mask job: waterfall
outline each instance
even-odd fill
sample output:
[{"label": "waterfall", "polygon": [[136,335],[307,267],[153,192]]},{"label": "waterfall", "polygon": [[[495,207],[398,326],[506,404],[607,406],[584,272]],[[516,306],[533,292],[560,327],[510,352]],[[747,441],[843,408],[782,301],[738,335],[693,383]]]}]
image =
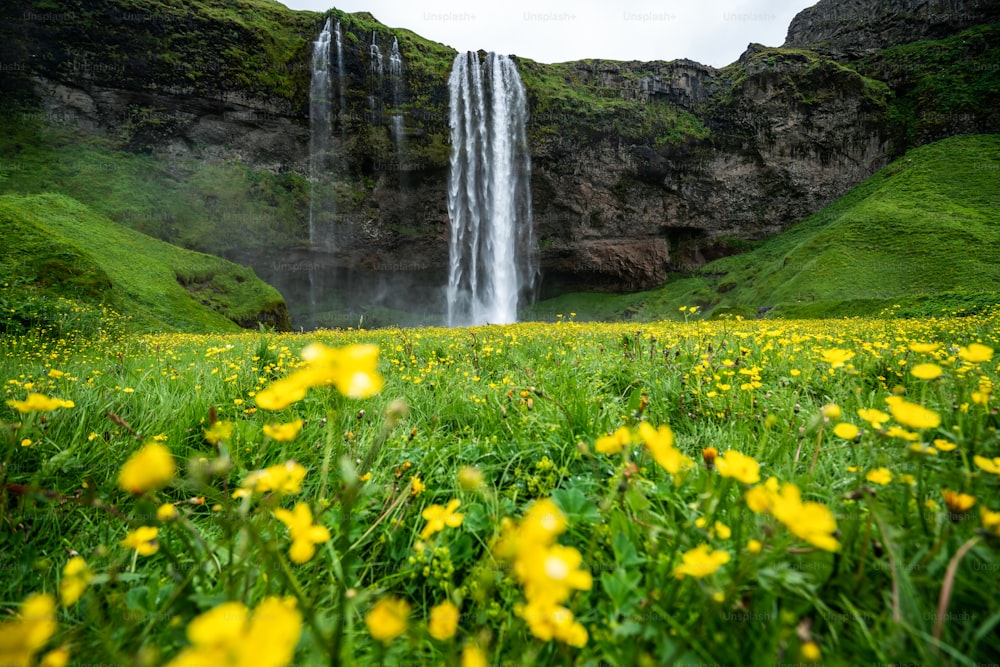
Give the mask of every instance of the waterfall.
[{"label": "waterfall", "polygon": [[345,66],[343,54],[343,41],[340,21],[338,20],[335,26],[335,38],[337,55],[338,71],[339,111],[342,139],[346,136],[346,99],[345,76]]},{"label": "waterfall", "polygon": [[448,207],[451,230],[447,295],[447,326],[510,323],[516,321],[518,302],[522,295],[531,296],[538,270],[532,230],[530,180],[530,158],[526,136],[527,109],[525,91],[514,63],[509,57],[490,53],[482,64],[474,51],[456,55],[449,81],[451,150]]},{"label": "waterfall", "polygon": [[403,116],[400,112],[400,107],[402,100],[403,72],[403,65],[402,56],[399,49],[398,39],[394,37],[389,57],[389,67],[391,98],[391,102],[394,112],[391,118],[391,127],[392,139],[396,146],[397,162],[397,168],[401,174],[403,170],[405,147],[404,120]]},{"label": "waterfall", "polygon": [[371,113],[371,122],[378,125],[381,121],[381,105],[382,99],[384,67],[381,52],[377,42],[377,35],[373,30],[370,51],[371,93],[369,98]]},{"label": "waterfall", "polygon": [[331,33],[331,21],[328,17],[324,26],[313,46],[311,86],[310,91],[310,196],[309,225],[310,245],[314,248],[320,245],[328,246],[330,242],[330,224],[324,224],[332,220],[334,212],[321,191],[324,178],[331,168],[333,155],[331,130],[332,112],[332,93],[329,52]]}]

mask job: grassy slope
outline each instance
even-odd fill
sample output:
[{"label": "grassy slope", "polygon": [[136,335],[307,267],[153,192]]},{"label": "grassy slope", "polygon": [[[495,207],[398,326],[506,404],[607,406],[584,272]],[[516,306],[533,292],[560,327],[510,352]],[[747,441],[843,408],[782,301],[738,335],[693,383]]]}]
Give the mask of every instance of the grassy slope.
[{"label": "grassy slope", "polygon": [[64,296],[81,302],[102,302],[130,318],[139,329],[193,331],[236,330],[236,323],[250,324],[262,315],[273,324],[287,326],[287,320],[282,320],[283,300],[278,292],[258,279],[251,270],[212,256],[181,249],[118,225],[71,198],[59,195],[16,196],[0,196],[0,267],[6,281],[53,296]]},{"label": "grassy slope", "polygon": [[[775,314],[821,316],[876,312],[901,300],[904,304],[922,302],[938,310],[975,303],[978,291],[990,302],[1000,290],[1000,267],[995,260],[1000,249],[1000,221],[996,212],[1000,196],[1000,135],[959,136],[914,149],[826,208],[750,252],[712,262],[692,276],[673,281],[656,290],[640,294],[598,299],[601,316],[630,314],[645,320],[675,313],[678,306],[696,304],[706,308],[751,313],[762,307],[775,307]],[[588,317],[594,295],[569,295],[538,305],[538,315],[575,310]]]}]

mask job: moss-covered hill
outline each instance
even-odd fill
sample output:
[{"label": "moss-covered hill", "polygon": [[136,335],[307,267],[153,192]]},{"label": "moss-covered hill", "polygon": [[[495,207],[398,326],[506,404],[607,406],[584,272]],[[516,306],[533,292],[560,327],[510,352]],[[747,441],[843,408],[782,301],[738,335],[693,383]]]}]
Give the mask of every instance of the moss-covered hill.
[{"label": "moss-covered hill", "polygon": [[702,313],[808,317],[874,314],[896,305],[896,314],[931,314],[972,310],[1000,303],[1000,143],[1000,135],[959,136],[916,148],[880,171],[833,204],[748,252],[712,262],[687,277],[677,277],[658,290],[623,296],[572,294],[540,303],[535,310],[539,316],[576,312],[578,317],[654,319],[677,314],[679,306],[701,306]]},{"label": "moss-covered hill", "polygon": [[0,300],[3,307],[0,332],[20,332],[33,327],[63,327],[60,318],[76,321],[101,320],[102,305],[131,320],[131,329],[192,332],[230,330],[259,323],[286,331],[290,326],[285,303],[278,292],[258,279],[252,270],[215,257],[177,248],[119,225],[67,196],[49,194],[25,197],[16,195],[0,196],[0,275],[4,276]]}]

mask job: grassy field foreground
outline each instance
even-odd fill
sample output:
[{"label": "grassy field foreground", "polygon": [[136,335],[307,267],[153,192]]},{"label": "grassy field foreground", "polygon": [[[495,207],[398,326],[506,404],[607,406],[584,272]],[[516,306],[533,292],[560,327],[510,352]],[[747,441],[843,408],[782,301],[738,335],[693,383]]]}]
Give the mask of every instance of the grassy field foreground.
[{"label": "grassy field foreground", "polygon": [[486,328],[318,332],[311,334],[155,335],[91,340],[35,337],[0,338],[2,471],[0,475],[0,663],[159,665],[484,664],[676,664],[979,665],[999,662],[997,576],[1000,566],[1000,455],[996,398],[1000,315],[921,320],[703,321],[686,310],[690,322],[642,324],[523,324]]}]

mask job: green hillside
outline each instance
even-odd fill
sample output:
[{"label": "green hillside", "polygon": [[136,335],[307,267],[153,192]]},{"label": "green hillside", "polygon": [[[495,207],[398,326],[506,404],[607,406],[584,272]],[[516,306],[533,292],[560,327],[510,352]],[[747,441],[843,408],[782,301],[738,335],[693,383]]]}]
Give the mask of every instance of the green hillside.
[{"label": "green hillside", "polygon": [[100,314],[102,305],[131,319],[131,328],[140,330],[223,331],[261,323],[284,330],[290,327],[284,301],[276,290],[259,280],[252,270],[219,258],[178,248],[117,224],[75,200],[62,195],[49,194],[32,196],[0,195],[0,272],[4,284],[0,299],[3,310],[0,331],[17,332],[34,326],[59,325],[58,318],[79,319],[80,314]]},{"label": "green hillside", "polygon": [[543,317],[559,313],[652,319],[676,313],[681,305],[699,305],[705,311],[755,315],[762,310],[772,315],[817,317],[874,313],[898,304],[901,312],[939,314],[942,309],[967,310],[1000,301],[1000,139],[1000,135],[957,136],[912,150],[829,206],[749,252],[712,262],[693,274],[672,281],[653,291],[625,296],[567,295],[537,305],[536,314]]}]

